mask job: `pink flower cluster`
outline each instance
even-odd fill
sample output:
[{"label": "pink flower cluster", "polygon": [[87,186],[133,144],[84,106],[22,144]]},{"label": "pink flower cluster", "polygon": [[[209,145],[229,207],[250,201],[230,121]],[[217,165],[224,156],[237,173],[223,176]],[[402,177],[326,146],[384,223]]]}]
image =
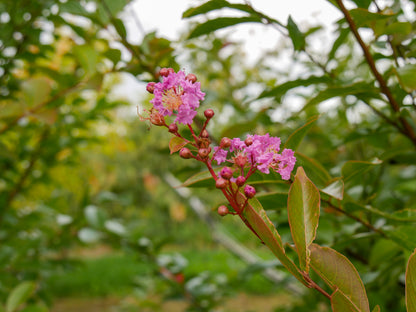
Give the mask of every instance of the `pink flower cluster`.
[{"label": "pink flower cluster", "polygon": [[175,122],[181,123],[186,125],[192,124],[193,120],[197,113],[196,109],[200,106],[200,101],[204,100],[205,93],[201,92],[200,83],[185,75],[184,71],[179,71],[176,73],[172,70],[166,70],[166,76],[163,76],[163,81],[151,85],[153,93],[155,97],[151,102],[155,110],[157,110],[162,116],[172,115],[176,116]]},{"label": "pink flower cluster", "polygon": [[[284,180],[290,179],[290,175],[294,167],[296,160],[294,153],[291,149],[285,149],[279,154],[281,141],[279,137],[272,137],[268,134],[264,135],[248,135],[246,140],[244,142],[238,138],[232,139],[228,150],[222,147],[214,147],[214,153],[213,158],[219,164],[227,161],[236,165],[241,168],[249,166],[267,174],[270,173],[270,168],[280,174]],[[232,153],[231,158],[227,158],[228,152]]]}]

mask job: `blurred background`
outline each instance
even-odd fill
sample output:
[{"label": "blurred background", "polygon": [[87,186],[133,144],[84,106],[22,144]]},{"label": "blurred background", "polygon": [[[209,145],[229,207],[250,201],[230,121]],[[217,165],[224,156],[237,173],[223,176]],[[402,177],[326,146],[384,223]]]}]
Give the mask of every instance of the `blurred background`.
[{"label": "blurred background", "polygon": [[[140,120],[138,113],[150,108],[151,95],[144,91],[148,81],[157,81],[159,68],[168,67],[196,74],[206,95],[201,111],[210,107],[217,113],[208,130],[213,137],[244,137],[245,133],[270,133],[286,140],[295,129],[321,116],[299,148],[298,159],[314,182],[323,189],[333,177],[341,177],[341,165],[351,159],[369,161],[362,171],[370,170],[378,162],[370,162],[375,156],[387,163],[349,183],[350,215],[357,213],[367,221],[396,228],[397,224],[384,216],[362,213],[363,206],[350,204],[355,200],[381,207],[385,214],[409,209],[407,216],[414,217],[416,182],[414,146],[401,132],[382,118],[365,101],[374,96],[376,111],[389,109],[368,85],[374,82],[338,10],[328,1],[291,1],[287,3],[262,0],[252,0],[253,13],[261,17],[260,22],[243,24],[198,36],[193,31],[207,20],[221,16],[242,17],[242,12],[228,8],[193,17],[187,9],[201,5],[204,1],[3,0],[0,7],[0,311],[288,311],[329,311],[329,307],[318,299],[319,295],[300,288],[284,271],[266,248],[234,217],[218,217],[215,209],[224,201],[215,188],[178,188],[185,180],[204,169],[197,163],[169,154],[169,132]],[[364,270],[364,281],[370,283],[370,296],[401,312],[405,305],[398,295],[402,290],[403,268],[379,266],[379,260],[388,256],[401,265],[415,243],[416,231],[406,223],[393,243],[341,213],[330,209],[320,224],[319,242],[345,250]],[[268,211],[285,241],[290,241],[283,189],[273,185],[263,189],[275,193],[262,199],[263,204],[273,208]],[[385,6],[397,10],[396,19],[414,21],[414,1],[387,1]],[[397,45],[413,46],[412,29]],[[409,107],[416,105],[410,91],[400,95]],[[389,148],[404,152],[393,163]],[[362,35],[372,44],[378,41],[366,29]],[[349,7],[359,6],[370,1],[350,1]],[[375,272],[389,278],[375,282]],[[379,55],[392,55],[380,46]],[[380,292],[380,285],[388,285],[388,291]],[[383,248],[372,249],[376,242]],[[370,260],[361,254],[368,251]],[[357,81],[357,75],[367,82]]]}]

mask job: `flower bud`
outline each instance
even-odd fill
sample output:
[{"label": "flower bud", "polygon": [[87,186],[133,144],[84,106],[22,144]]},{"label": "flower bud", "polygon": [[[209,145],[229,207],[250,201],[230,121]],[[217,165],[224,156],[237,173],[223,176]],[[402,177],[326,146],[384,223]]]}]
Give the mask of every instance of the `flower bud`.
[{"label": "flower bud", "polygon": [[211,119],[215,114],[213,110],[212,109],[208,109],[204,111],[204,115],[207,119]]},{"label": "flower bud", "polygon": [[250,199],[254,197],[256,195],[256,191],[254,187],[250,185],[246,185],[244,189],[244,193],[246,197]]},{"label": "flower bud", "polygon": [[198,151],[198,155],[202,158],[206,158],[209,154],[210,153],[210,149],[208,148],[200,148]]},{"label": "flower bud", "polygon": [[204,138],[209,138],[209,134],[207,130],[205,128],[201,133],[201,137]]},{"label": "flower bud", "polygon": [[193,157],[192,152],[187,148],[185,147],[181,149],[179,153],[180,157],[185,158],[183,159],[188,159]]},{"label": "flower bud", "polygon": [[223,167],[220,172],[220,176],[225,179],[228,180],[230,180],[232,178],[233,174],[233,172],[231,168],[227,167]]},{"label": "flower bud", "polygon": [[221,189],[223,189],[227,187],[228,181],[220,177],[221,178],[217,178],[216,183],[216,188]]},{"label": "flower bud", "polygon": [[220,147],[222,148],[226,148],[230,147],[232,142],[231,139],[230,139],[227,137],[223,137],[220,142]]},{"label": "flower bud", "polygon": [[234,159],[234,163],[239,167],[243,167],[247,164],[248,158],[247,160],[247,156],[240,154],[238,154]]},{"label": "flower bud", "polygon": [[245,138],[247,139],[244,141],[246,146],[248,147],[249,146],[253,144],[253,138],[251,137],[247,137],[249,138]]},{"label": "flower bud", "polygon": [[224,216],[228,214],[229,212],[228,206],[227,208],[225,205],[220,205],[222,206],[219,206],[217,211],[220,216]]},{"label": "flower bud", "polygon": [[149,118],[148,118],[152,124],[157,126],[161,126],[165,125],[165,123],[164,116],[161,114],[156,110],[152,109],[150,113]]},{"label": "flower bud", "polygon": [[174,70],[171,68],[162,68],[159,72],[160,75],[164,77],[167,77],[169,74],[174,73]]},{"label": "flower bud", "polygon": [[241,187],[242,186],[245,184],[246,180],[247,179],[243,176],[239,176],[238,178],[237,176],[236,182],[237,186]]},{"label": "flower bud", "polygon": [[196,75],[195,75],[191,73],[189,74],[185,77],[185,79],[191,81],[189,82],[194,83],[198,80],[197,79]]},{"label": "flower bud", "polygon": [[146,89],[149,93],[153,94],[154,93],[155,83],[156,82],[149,82],[146,87]]},{"label": "flower bud", "polygon": [[168,126],[168,131],[171,133],[177,133],[178,129],[178,127],[176,123],[173,123]]}]

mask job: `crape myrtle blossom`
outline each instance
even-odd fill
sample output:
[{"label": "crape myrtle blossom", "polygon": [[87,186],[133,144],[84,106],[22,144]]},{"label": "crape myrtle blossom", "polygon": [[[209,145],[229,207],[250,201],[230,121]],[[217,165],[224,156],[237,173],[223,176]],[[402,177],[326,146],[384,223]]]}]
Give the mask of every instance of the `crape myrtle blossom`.
[{"label": "crape myrtle blossom", "polygon": [[[289,180],[296,161],[294,153],[291,149],[285,149],[279,154],[281,141],[279,137],[272,137],[268,134],[264,135],[248,135],[245,141],[235,138],[231,140],[231,144],[228,149],[220,147],[214,147],[214,152],[213,159],[219,164],[226,162],[232,163],[241,168],[249,166],[254,168],[264,173],[269,174],[271,169],[279,173],[284,180]],[[231,157],[227,159],[228,153],[230,151]]]},{"label": "crape myrtle blossom", "polygon": [[155,97],[150,101],[153,105],[153,109],[155,110],[163,116],[176,116],[175,122],[187,125],[193,124],[193,120],[197,113],[196,109],[200,106],[200,101],[204,100],[205,93],[201,92],[200,83],[196,81],[195,75],[190,74],[187,77],[183,71],[179,71],[176,73],[170,69],[166,69],[165,71],[161,70],[162,82],[154,83],[149,83],[148,88],[150,88]]}]

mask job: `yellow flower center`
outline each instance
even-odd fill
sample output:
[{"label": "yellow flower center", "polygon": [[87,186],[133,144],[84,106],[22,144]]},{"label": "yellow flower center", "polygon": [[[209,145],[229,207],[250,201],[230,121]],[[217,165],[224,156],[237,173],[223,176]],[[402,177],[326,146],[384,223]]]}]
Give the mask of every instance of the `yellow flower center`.
[{"label": "yellow flower center", "polygon": [[165,107],[171,111],[178,110],[179,107],[183,104],[182,101],[180,94],[177,94],[174,89],[170,89],[166,91],[165,92],[163,99],[163,103]]}]

